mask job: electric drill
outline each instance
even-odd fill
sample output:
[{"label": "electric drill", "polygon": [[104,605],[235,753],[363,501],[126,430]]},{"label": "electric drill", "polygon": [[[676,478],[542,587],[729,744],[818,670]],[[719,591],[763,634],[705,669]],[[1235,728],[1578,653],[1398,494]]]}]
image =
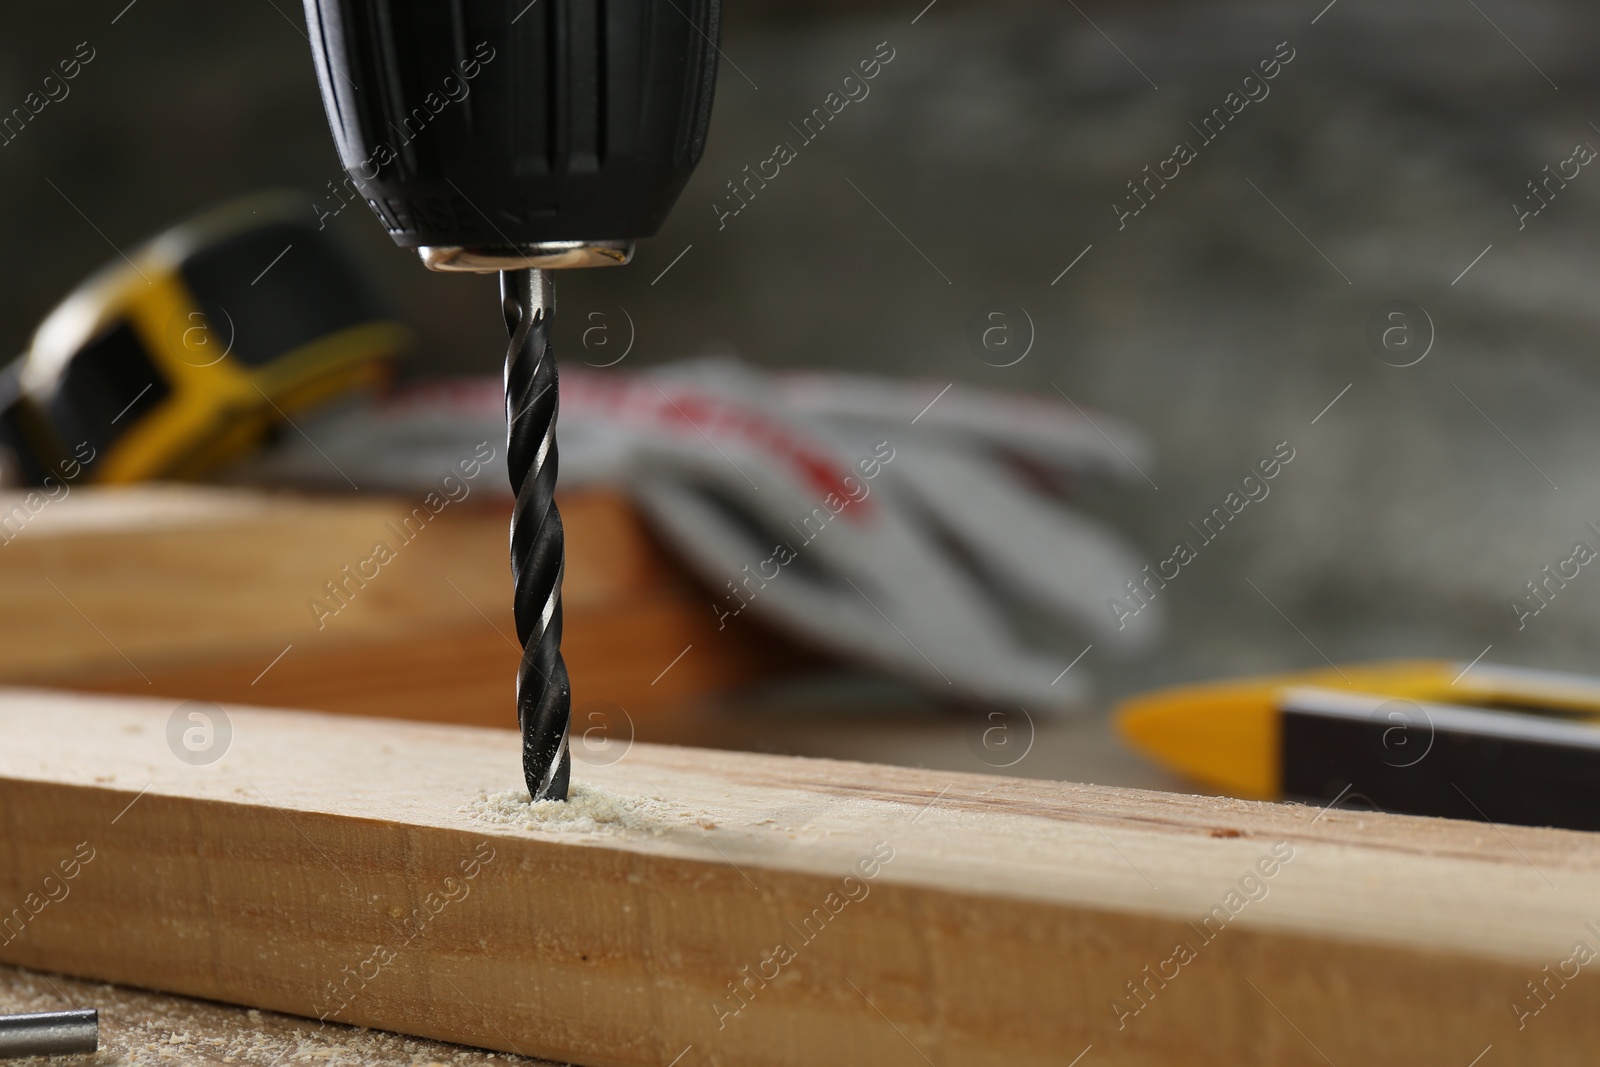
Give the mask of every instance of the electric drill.
[{"label": "electric drill", "polygon": [[401,248],[413,248],[431,270],[500,272],[503,312],[510,337],[505,373],[509,471],[516,500],[510,531],[515,621],[523,651],[515,689],[526,778],[532,799],[566,799],[569,779],[570,682],[560,653],[563,534],[553,496],[557,475],[557,369],[550,345],[553,298],[549,269],[626,264],[635,239],[654,235],[675,202],[703,151],[715,79],[721,0],[305,0],[309,36],[329,124],[350,182]]}]

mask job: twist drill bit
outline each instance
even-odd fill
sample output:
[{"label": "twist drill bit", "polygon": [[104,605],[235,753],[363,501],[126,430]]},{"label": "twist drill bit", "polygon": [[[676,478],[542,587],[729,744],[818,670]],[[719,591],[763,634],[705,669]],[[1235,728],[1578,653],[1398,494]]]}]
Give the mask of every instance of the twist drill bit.
[{"label": "twist drill bit", "polygon": [[510,338],[505,373],[509,474],[516,500],[511,523],[511,562],[514,581],[514,616],[523,653],[517,676],[517,708],[522,737],[523,771],[533,800],[567,799],[570,773],[568,738],[571,699],[569,677],[559,648],[562,629],[561,585],[564,569],[564,539],[561,519],[553,498],[559,464],[555,434],[558,411],[558,373],[550,342],[553,290],[548,273],[536,268],[501,272],[502,305]]}]

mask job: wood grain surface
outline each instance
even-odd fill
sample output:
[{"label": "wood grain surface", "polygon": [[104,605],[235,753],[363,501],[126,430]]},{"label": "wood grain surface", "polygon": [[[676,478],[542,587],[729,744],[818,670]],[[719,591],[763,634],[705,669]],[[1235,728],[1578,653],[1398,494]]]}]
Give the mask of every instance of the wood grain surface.
[{"label": "wood grain surface", "polygon": [[[504,726],[514,725],[514,677],[519,654],[512,617],[508,541],[509,503],[482,493],[416,518],[419,501],[377,496],[305,496],[198,487],[145,486],[125,489],[77,489],[31,513],[17,511],[22,496],[0,494],[0,565],[0,682]],[[656,542],[624,497],[589,490],[561,496],[568,546],[563,647],[578,704],[616,705],[645,720],[761,678],[779,676],[812,658],[758,625],[718,630],[712,600]],[[360,570],[379,540],[394,549],[392,561]]]},{"label": "wood grain surface", "polygon": [[1467,1064],[1491,1045],[1494,1064],[1580,1064],[1600,1057],[1600,985],[1573,949],[1597,944],[1600,845],[1589,835],[847,763],[635,745],[609,766],[577,766],[588,823],[559,822],[492,797],[516,783],[517,741],[511,732],[234,708],[226,755],[204,766],[177,759],[171,703],[13,691],[0,698],[1,912],[25,923],[0,949],[4,962],[587,1064],[1068,1064],[1202,1064]]}]

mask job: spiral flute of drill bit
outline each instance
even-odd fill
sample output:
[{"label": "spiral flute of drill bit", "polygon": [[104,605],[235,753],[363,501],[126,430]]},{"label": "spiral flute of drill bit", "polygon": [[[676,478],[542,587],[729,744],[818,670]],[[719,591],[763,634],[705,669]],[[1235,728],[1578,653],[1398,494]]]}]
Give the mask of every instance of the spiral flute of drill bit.
[{"label": "spiral flute of drill bit", "polygon": [[555,435],[558,410],[558,375],[549,337],[554,293],[546,271],[532,269],[501,272],[503,308],[510,337],[505,376],[510,482],[516,497],[511,526],[511,562],[514,581],[514,616],[523,654],[517,676],[517,706],[522,738],[524,775],[533,800],[567,799],[570,774],[569,732],[571,695],[569,678],[560,650],[562,627],[561,586],[564,569],[564,539],[561,519],[553,499],[559,464]]}]

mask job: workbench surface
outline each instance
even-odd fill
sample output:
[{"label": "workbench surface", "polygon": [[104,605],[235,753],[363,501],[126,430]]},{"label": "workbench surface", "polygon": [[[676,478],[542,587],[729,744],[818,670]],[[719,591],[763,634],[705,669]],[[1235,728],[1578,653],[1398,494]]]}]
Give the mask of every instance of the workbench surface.
[{"label": "workbench surface", "polygon": [[264,1067],[300,1063],[338,1067],[342,1064],[468,1067],[486,1067],[491,1064],[513,1067],[540,1067],[551,1062],[330,1023],[326,1024],[293,1016],[71,978],[0,965],[0,1013],[7,1014],[94,1008],[100,1011],[100,1052],[92,1059],[96,1067],[236,1064],[240,1067]]}]

